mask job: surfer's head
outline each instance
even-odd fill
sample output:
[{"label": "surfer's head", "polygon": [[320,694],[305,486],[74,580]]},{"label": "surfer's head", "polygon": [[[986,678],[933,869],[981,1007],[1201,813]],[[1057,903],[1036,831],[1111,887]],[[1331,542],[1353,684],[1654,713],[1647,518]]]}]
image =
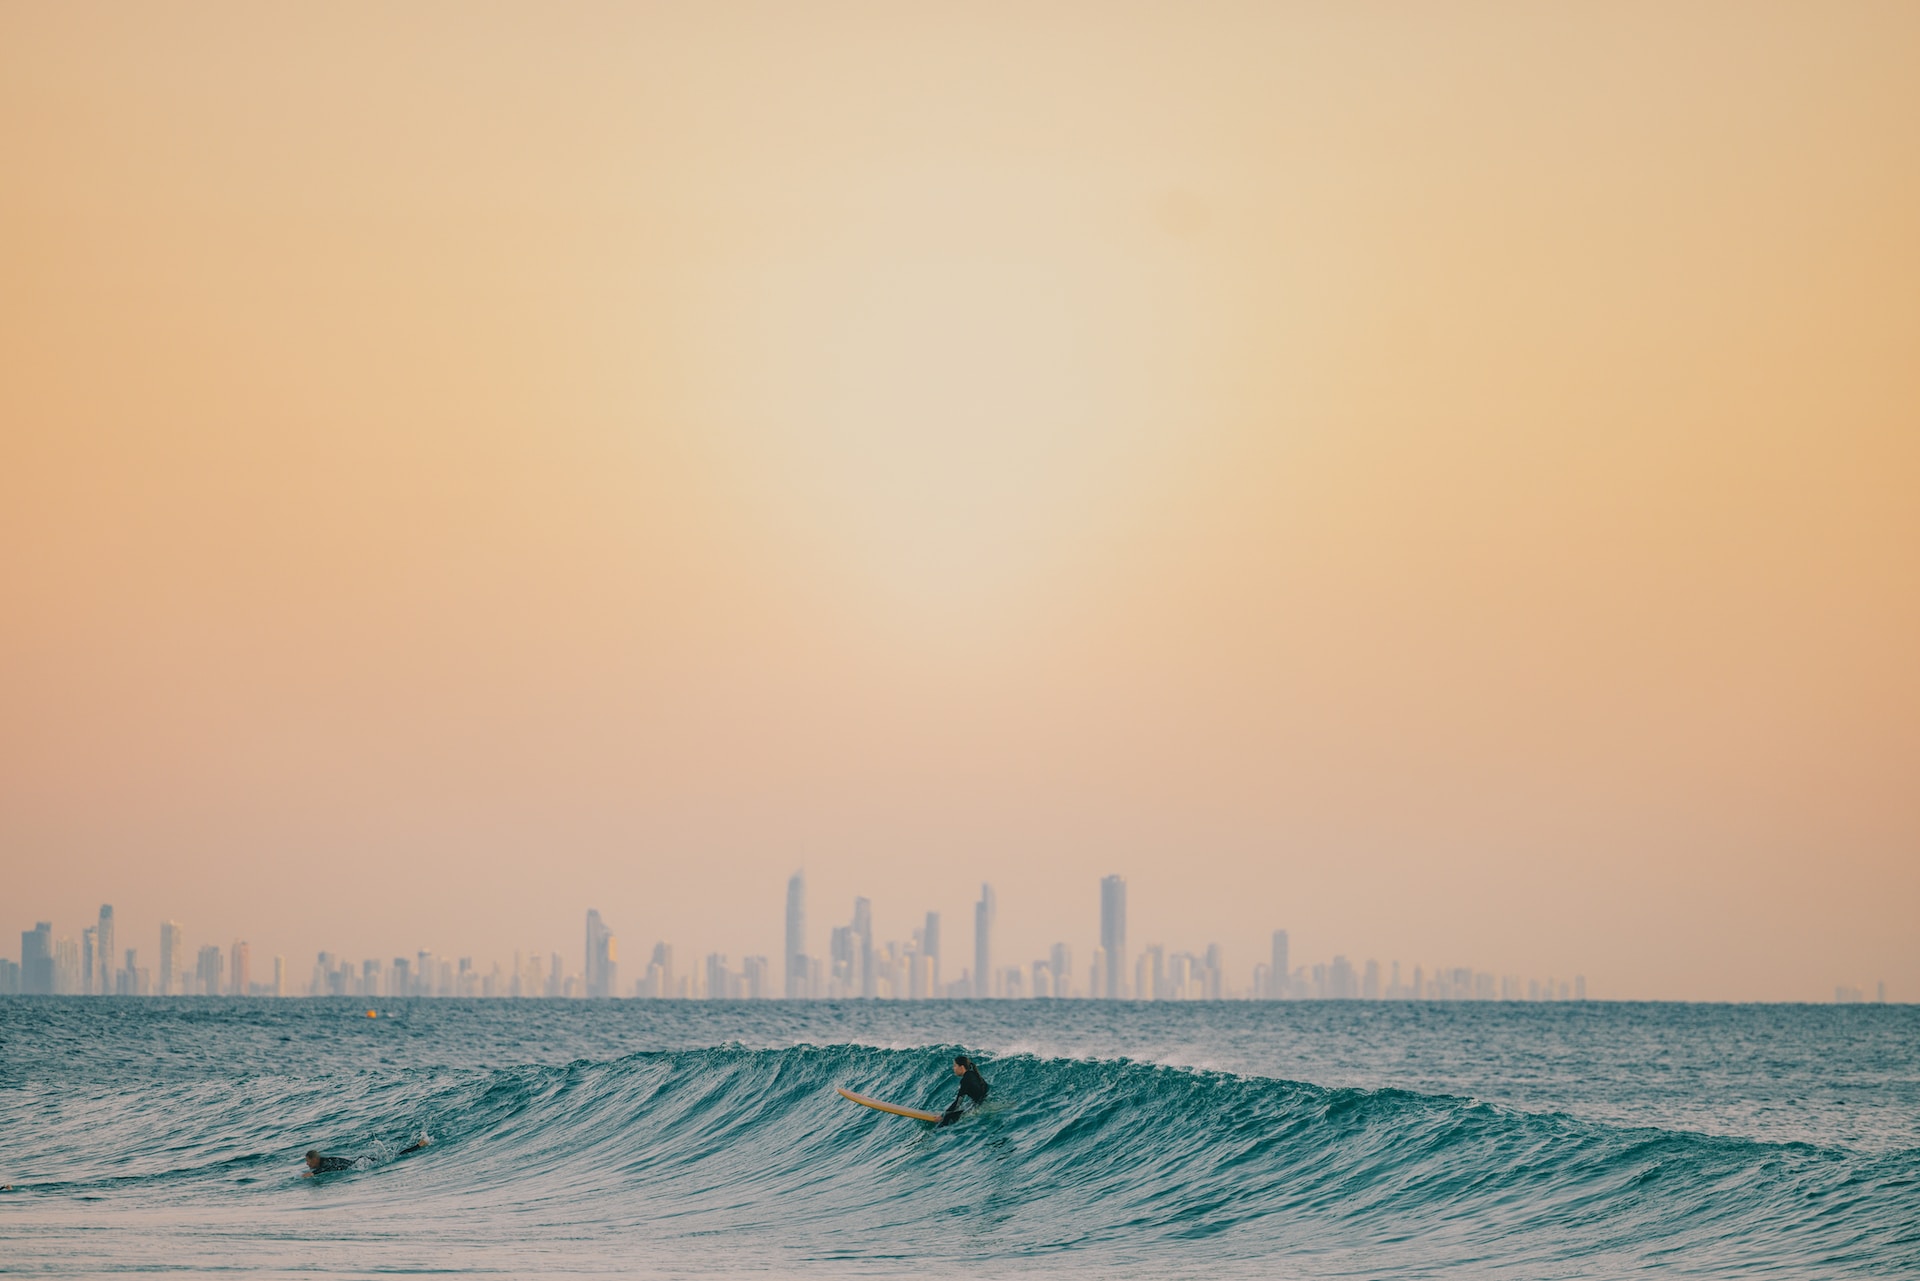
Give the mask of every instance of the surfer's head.
[{"label": "surfer's head", "polygon": [[954,1059],[954,1071],[956,1075],[964,1075],[974,1067],[972,1062],[966,1055],[956,1055]]},{"label": "surfer's head", "polygon": [[310,1150],[306,1152],[304,1159],[308,1167],[313,1169],[317,1169],[321,1160],[321,1154],[316,1150]]}]

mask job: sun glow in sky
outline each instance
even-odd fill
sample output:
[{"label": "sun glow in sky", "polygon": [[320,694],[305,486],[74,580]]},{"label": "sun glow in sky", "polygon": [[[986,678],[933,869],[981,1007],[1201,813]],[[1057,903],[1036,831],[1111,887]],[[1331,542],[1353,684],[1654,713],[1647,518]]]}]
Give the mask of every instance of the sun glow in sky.
[{"label": "sun glow in sky", "polygon": [[932,908],[962,923],[982,879],[998,886],[1007,962],[1094,943],[1099,875],[1129,876],[1137,941],[1225,946],[1241,975],[1280,926],[1306,962],[1344,955],[1588,978],[1602,996],[1816,998],[1879,979],[1920,1000],[1920,236],[1920,19],[1912,6],[858,6],[11,6],[0,21],[0,928],[76,924],[109,900],[144,949],[159,918],[307,966],[313,954],[577,952],[581,912],[599,907],[631,954],[665,936],[686,954],[774,952],[785,875],[808,868],[817,941],[867,893],[889,938]]}]

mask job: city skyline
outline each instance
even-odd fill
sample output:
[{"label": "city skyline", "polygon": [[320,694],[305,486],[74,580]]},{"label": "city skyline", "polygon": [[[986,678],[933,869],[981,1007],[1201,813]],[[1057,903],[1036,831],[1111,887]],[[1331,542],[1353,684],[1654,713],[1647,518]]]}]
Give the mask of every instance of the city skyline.
[{"label": "city skyline", "polygon": [[[1127,879],[1111,873],[1098,882],[1098,938],[1083,972],[1075,972],[1072,944],[1058,941],[1027,963],[994,964],[997,892],[984,882],[974,907],[973,967],[942,974],[940,915],[930,910],[905,940],[877,938],[870,898],[855,896],[847,925],[829,926],[825,957],[808,952],[806,874],[798,870],[787,880],[780,966],[761,954],[741,955],[737,968],[726,952],[709,952],[697,963],[676,967],[672,940],[656,940],[638,977],[620,982],[617,934],[596,908],[587,908],[579,972],[558,951],[516,950],[510,968],[423,949],[387,960],[319,951],[306,984],[297,986],[284,955],[271,956],[271,979],[253,977],[251,943],[200,946],[193,969],[186,969],[182,927],[172,919],[160,923],[158,967],[141,965],[137,946],[117,953],[114,905],[104,903],[77,943],[44,921],[21,933],[20,961],[0,958],[0,995],[549,998],[888,1000],[1042,999],[1173,1000],[1337,1000],[1554,1001],[1604,999],[1581,973],[1544,977],[1435,965],[1333,955],[1329,960],[1295,966],[1288,929],[1272,930],[1267,955],[1236,972],[1217,942],[1180,950],[1156,941],[1128,947]],[[1887,982],[1877,978],[1869,990],[1844,982],[1833,985],[1831,1000],[1840,1004],[1889,1001]]]}]

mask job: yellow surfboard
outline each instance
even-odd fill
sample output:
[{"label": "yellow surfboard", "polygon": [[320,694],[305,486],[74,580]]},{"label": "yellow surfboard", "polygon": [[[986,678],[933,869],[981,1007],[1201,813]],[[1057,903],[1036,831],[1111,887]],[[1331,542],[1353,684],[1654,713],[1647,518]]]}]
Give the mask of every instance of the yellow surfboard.
[{"label": "yellow surfboard", "polygon": [[842,1087],[836,1087],[837,1092],[843,1097],[860,1105],[883,1112],[927,1122],[938,1123],[942,1118],[942,1114],[888,1103],[849,1090]]}]

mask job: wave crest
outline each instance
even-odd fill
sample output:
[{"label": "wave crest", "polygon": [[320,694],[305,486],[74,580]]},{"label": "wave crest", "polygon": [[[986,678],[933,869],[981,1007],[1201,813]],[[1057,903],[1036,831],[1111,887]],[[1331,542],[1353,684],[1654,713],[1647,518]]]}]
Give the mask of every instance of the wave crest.
[{"label": "wave crest", "polygon": [[[1873,1154],[1604,1124],[1395,1089],[1344,1089],[1133,1062],[1014,1055],[982,1063],[993,1089],[986,1108],[941,1129],[856,1107],[833,1094],[836,1084],[909,1105],[940,1108],[953,1096],[949,1046],[903,1050],[832,1044],[763,1049],[732,1045],[495,1070],[408,1069],[307,1081],[237,1099],[185,1092],[126,1113],[95,1138],[107,1148],[151,1155],[148,1164],[40,1186],[44,1192],[112,1182],[218,1182],[233,1195],[288,1196],[288,1154],[323,1141],[329,1152],[368,1156],[371,1169],[337,1178],[329,1195],[348,1200],[402,1197],[538,1214],[544,1224],[611,1229],[684,1245],[723,1239],[746,1260],[893,1259],[907,1240],[917,1258],[1042,1259],[1072,1251],[1123,1270],[1150,1255],[1192,1263],[1285,1256],[1316,1260],[1313,1271],[1475,1261],[1478,1271],[1623,1271],[1682,1255],[1724,1272],[1772,1268],[1831,1270],[1853,1261],[1896,1272],[1920,1268],[1915,1152]],[[398,1151],[421,1132],[434,1139],[427,1151],[404,1157]]]}]

